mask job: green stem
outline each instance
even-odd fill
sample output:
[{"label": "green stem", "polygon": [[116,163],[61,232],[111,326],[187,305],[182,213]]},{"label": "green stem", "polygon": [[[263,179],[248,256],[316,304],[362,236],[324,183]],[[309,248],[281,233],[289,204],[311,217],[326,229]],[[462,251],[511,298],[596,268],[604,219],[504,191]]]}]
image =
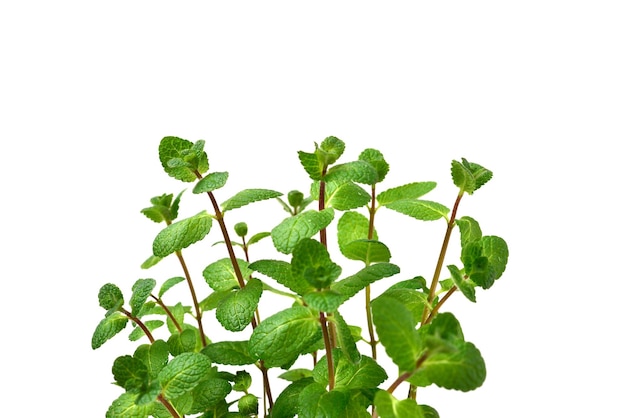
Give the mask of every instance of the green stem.
[{"label": "green stem", "polygon": [[198,327],[203,348],[206,346],[206,337],[203,329],[202,320],[202,312],[200,308],[199,304],[190,274],[185,261],[182,255],[182,251],[175,251],[176,255],[182,267],[192,298],[196,315],[196,319],[198,323]]},{"label": "green stem", "polygon": [[436,290],[446,254],[452,230],[453,230],[455,222],[456,214],[460,201],[464,193],[460,193],[457,197],[449,220],[437,263],[431,284],[428,297],[428,302],[424,308],[422,318],[422,324],[427,319],[430,312],[429,307],[434,299],[436,292]]},{"label": "green stem", "polygon": [[426,324],[430,323],[441,307],[457,289],[457,288],[458,287],[454,286],[453,287],[449,289],[446,293],[432,310],[427,318],[424,322],[424,324]]}]

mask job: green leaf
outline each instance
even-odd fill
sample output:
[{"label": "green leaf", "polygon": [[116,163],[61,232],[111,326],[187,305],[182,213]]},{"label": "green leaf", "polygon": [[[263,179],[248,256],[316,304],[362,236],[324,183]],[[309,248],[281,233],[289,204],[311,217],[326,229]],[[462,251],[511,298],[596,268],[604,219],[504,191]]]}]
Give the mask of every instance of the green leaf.
[{"label": "green leaf", "polygon": [[[358,361],[354,362],[345,357],[341,351],[337,350],[333,350],[333,359],[335,367],[335,389],[372,389],[376,388],[388,378],[387,373],[376,361],[369,357],[365,356],[361,356]],[[313,370],[313,376],[316,382],[320,383],[325,386],[328,384],[328,364],[325,357],[317,362]]]},{"label": "green leaf", "polygon": [[154,255],[150,255],[140,266],[141,269],[148,269],[159,263],[162,259],[162,257],[158,257]]},{"label": "green leaf", "polygon": [[380,418],[426,418],[420,406],[413,399],[405,399],[401,401],[397,399],[391,394],[383,390],[379,390],[374,397],[374,403],[377,412]]},{"label": "green leaf", "polygon": [[256,360],[253,356],[250,355],[248,345],[249,345],[248,341],[221,341],[207,345],[202,351],[213,363],[228,365],[243,365],[254,364]]},{"label": "green leaf", "polygon": [[339,293],[347,300],[372,283],[383,278],[392,276],[400,272],[399,266],[389,263],[380,263],[365,267],[355,274],[351,276],[334,283],[331,287],[331,289]]},{"label": "green leaf", "polygon": [[150,404],[142,405],[137,404],[136,402],[139,395],[136,393],[124,393],[115,400],[106,412],[106,418],[146,418],[153,413],[155,405],[154,403]]},{"label": "green leaf", "polygon": [[410,200],[407,199],[403,200],[397,200],[384,205],[385,207],[419,220],[428,221],[436,220],[438,219],[447,217],[449,209],[443,205],[435,202],[422,200]]},{"label": "green leaf", "polygon": [[283,373],[278,376],[280,378],[292,382],[298,381],[298,380],[307,378],[312,376],[312,371],[308,369],[299,368],[295,369],[290,369]]},{"label": "green leaf", "polygon": [[[377,176],[375,183],[382,182],[386,176],[389,170],[389,165],[384,158],[381,152],[374,149],[368,148],[363,151],[359,156],[359,160],[364,161],[368,163],[376,170]],[[367,184],[373,184],[372,182]]]},{"label": "green leaf", "polygon": [[287,218],[274,228],[272,229],[271,234],[275,248],[280,252],[286,254],[290,254],[300,240],[311,237],[330,224],[334,217],[334,212],[332,208],[327,208],[321,211],[306,211]]},{"label": "green leaf", "polygon": [[190,391],[206,378],[211,366],[208,357],[198,353],[189,352],[180,354],[169,362],[161,371],[158,376],[164,396],[168,399],[174,399]]},{"label": "green leaf", "polygon": [[164,169],[168,175],[184,182],[192,182],[197,179],[196,172],[202,174],[209,170],[209,166],[208,159],[206,154],[203,150],[204,141],[197,141],[195,144],[187,140],[176,137],[169,136],[163,138],[159,145],[159,158]]},{"label": "green leaf", "polygon": [[128,321],[128,317],[119,312],[114,312],[100,321],[96,328],[92,337],[92,349],[96,349],[102,346],[107,341],[124,329]]},{"label": "green leaf", "polygon": [[271,199],[282,196],[282,193],[276,191],[263,189],[247,189],[238,193],[234,196],[222,203],[222,211],[224,212],[244,206],[254,202]]},{"label": "green leaf", "polygon": [[335,390],[327,392],[323,385],[316,383],[312,383],[302,390],[299,397],[299,403],[300,405],[298,417],[301,418],[341,418],[345,417],[346,410],[350,399],[348,394],[341,391]]},{"label": "green leaf", "polygon": [[[349,211],[342,214],[337,224],[337,239],[340,249],[343,253],[343,247],[354,241],[368,239],[370,226],[369,223],[369,219],[360,213],[353,211]],[[372,236],[372,240],[377,240],[378,236],[376,230],[374,230]]]},{"label": "green leaf", "polygon": [[[136,341],[147,336],[141,327],[135,327],[129,335],[129,341]],[[164,325],[164,322],[160,320],[149,320],[143,322],[145,327],[151,332],[159,328]]]},{"label": "green leaf", "polygon": [[163,257],[185,248],[194,243],[203,239],[210,231],[212,224],[212,218],[205,210],[192,217],[179,221],[168,226],[158,234],[153,243],[153,252],[155,256]]},{"label": "green leaf", "polygon": [[463,157],[461,162],[454,160],[452,162],[452,166],[451,171],[454,184],[460,189],[460,194],[465,193],[472,194],[492,178],[493,173],[485,168],[477,164],[469,162]]},{"label": "green leaf", "polygon": [[185,279],[184,277],[177,276],[179,277],[174,277],[167,280],[162,284],[158,293],[158,297],[160,298],[169,290],[177,284],[182,282],[186,280]]},{"label": "green leaf", "polygon": [[131,298],[129,302],[131,309],[131,314],[136,317],[140,311],[150,295],[152,291],[156,285],[156,281],[153,279],[138,279],[134,284],[132,288],[132,294]]},{"label": "green leaf", "polygon": [[115,284],[107,283],[100,288],[98,295],[99,305],[103,308],[109,311],[113,311],[117,310],[123,306],[124,302],[123,295],[121,291]]},{"label": "green leaf", "polygon": [[482,253],[488,259],[489,279],[483,288],[487,289],[496,280],[502,276],[506,268],[509,253],[507,244],[502,238],[495,236],[486,236],[482,238],[481,242],[483,250]]},{"label": "green leaf", "polygon": [[348,360],[354,363],[359,362],[361,355],[357,348],[355,338],[353,335],[351,327],[346,323],[344,319],[337,310],[333,315],[327,317],[329,321],[332,321],[335,325],[337,336],[337,342],[339,347]]},{"label": "green leaf", "polygon": [[321,291],[315,291],[304,295],[303,299],[306,303],[310,307],[319,311],[328,312],[335,312],[345,299],[342,295],[335,291],[326,289]]},{"label": "green leaf", "polygon": [[316,240],[310,239],[303,239],[294,247],[291,263],[292,276],[298,280],[306,280],[317,289],[327,288],[341,273],[341,267],[331,261],[329,254],[325,246]]},{"label": "green leaf", "polygon": [[316,288],[302,277],[295,277],[292,273],[291,264],[285,261],[279,260],[259,260],[248,265],[251,269],[275,280],[282,285],[299,295],[303,295],[312,291]]},{"label": "green leaf", "polygon": [[324,166],[328,166],[335,163],[340,157],[343,153],[345,149],[345,143],[336,137],[332,136],[329,136],[322,141],[319,147],[316,146],[316,153],[318,157],[322,162]]},{"label": "green leaf", "polygon": [[342,211],[359,208],[365,206],[371,199],[370,194],[361,187],[354,183],[350,182],[342,184],[337,187],[330,190],[331,192],[326,194],[326,206]]},{"label": "green leaf", "polygon": [[153,206],[142,209],[141,212],[148,218],[157,223],[164,222],[170,223],[177,218],[180,199],[184,190],[179,193],[173,201],[173,194],[164,194],[160,196],[153,197],[150,201]]},{"label": "green leaf", "polygon": [[447,267],[451,275],[452,280],[456,286],[469,301],[476,302],[475,289],[475,283],[467,278],[465,278],[461,271],[456,266],[452,265],[448,265]]},{"label": "green leaf", "polygon": [[180,333],[174,333],[169,337],[167,342],[169,350],[172,354],[172,355],[176,356],[182,353],[186,353],[195,351],[199,340],[199,332],[194,328],[186,328]]},{"label": "green leaf", "polygon": [[362,261],[367,265],[374,263],[388,262],[391,258],[391,254],[389,248],[383,243],[379,241],[363,239],[351,242],[343,246],[342,252],[345,257],[352,260]]},{"label": "green leaf", "polygon": [[264,238],[268,237],[271,235],[270,232],[262,232],[260,233],[254,234],[248,241],[247,243],[248,245],[249,246],[258,242]]},{"label": "green leaf", "polygon": [[162,340],[156,340],[151,344],[143,344],[137,348],[133,356],[141,361],[145,366],[151,378],[156,378],[160,372],[167,363],[169,358],[169,348],[167,343]]},{"label": "green leaf", "polygon": [[329,169],[325,177],[325,181],[339,184],[349,182],[353,182],[370,185],[375,184],[378,180],[378,174],[373,166],[367,162],[362,160],[336,165]]},{"label": "green leaf", "polygon": [[148,383],[149,375],[146,365],[138,359],[128,355],[117,358],[113,363],[112,372],[116,383],[127,391],[135,391],[139,390]]},{"label": "green leaf", "polygon": [[[216,291],[230,290],[239,287],[239,282],[234,268],[229,258],[224,258],[208,265],[203,271],[203,276],[210,287]],[[248,266],[248,262],[237,258],[238,265],[244,279],[250,276],[252,271]]]},{"label": "green leaf", "polygon": [[218,189],[223,187],[226,183],[228,178],[228,172],[215,172],[209,174],[201,179],[195,186],[193,190],[193,194],[198,194],[202,193],[211,192]]},{"label": "green leaf", "polygon": [[381,343],[392,360],[399,368],[401,372],[409,372],[415,370],[417,361],[421,355],[423,350],[419,335],[415,327],[412,313],[400,302],[388,296],[382,295],[373,300],[371,304],[374,324]]},{"label": "green leaf", "polygon": [[420,322],[424,308],[424,306],[428,304],[427,300],[428,294],[422,291],[418,291],[413,288],[407,288],[393,287],[386,290],[382,295],[388,296],[402,303],[413,315],[413,322],[416,326]]},{"label": "green leaf", "polygon": [[321,180],[323,171],[323,166],[321,162],[315,153],[307,153],[299,150],[298,155],[301,164],[311,179],[316,180]]},{"label": "green leaf", "polygon": [[238,289],[233,292],[225,298],[218,304],[216,312],[216,317],[222,326],[226,329],[230,331],[236,332],[244,330],[251,321],[253,317],[263,290],[263,285],[260,280],[252,278],[248,282],[244,288]]},{"label": "green leaf", "polygon": [[270,418],[293,418],[298,413],[299,407],[299,397],[303,389],[312,384],[315,383],[311,377],[307,377],[296,380],[285,388],[279,395],[275,402],[274,407],[271,409]]},{"label": "green leaf", "polygon": [[238,400],[237,404],[239,413],[245,416],[249,416],[251,415],[256,416],[258,413],[258,398],[254,395],[250,394],[246,394]]},{"label": "green leaf", "polygon": [[267,367],[281,366],[293,362],[307,348],[321,338],[321,328],[318,317],[312,313],[310,309],[300,306],[295,306],[279,312],[267,318],[259,324],[251,334],[249,350],[252,355],[264,361]]},{"label": "green leaf", "polygon": [[[200,382],[193,390],[193,403],[191,409],[186,413],[193,414],[207,411],[216,407],[232,392],[232,385],[225,379],[214,377],[208,377],[207,379]],[[222,417],[226,415],[214,414],[213,414],[207,416],[218,416]]]},{"label": "green leaf", "polygon": [[460,218],[455,221],[459,228],[462,248],[468,243],[477,241],[482,238],[482,232],[480,227],[477,221],[472,218],[468,216],[465,216]]},{"label": "green leaf", "polygon": [[392,188],[382,192],[377,195],[377,202],[381,205],[385,206],[400,200],[413,200],[417,199],[431,191],[436,187],[436,183],[429,181],[427,182],[415,182]]},{"label": "green leaf", "polygon": [[424,386],[424,382],[430,382],[440,387],[457,390],[465,392],[473,390],[481,386],[486,378],[486,369],[484,361],[479,350],[471,343],[465,342],[460,344],[456,351],[452,352],[439,352],[427,357],[420,368],[408,379],[408,381],[419,386]]}]

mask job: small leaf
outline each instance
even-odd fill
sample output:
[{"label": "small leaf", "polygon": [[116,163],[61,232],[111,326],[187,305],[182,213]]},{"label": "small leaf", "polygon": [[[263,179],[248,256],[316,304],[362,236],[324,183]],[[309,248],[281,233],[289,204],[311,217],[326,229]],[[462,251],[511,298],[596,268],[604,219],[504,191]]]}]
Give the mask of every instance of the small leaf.
[{"label": "small leaf", "polygon": [[251,269],[275,280],[282,285],[288,288],[299,295],[303,295],[312,291],[316,288],[302,277],[295,277],[292,273],[292,268],[290,263],[280,260],[259,260],[248,265]]},{"label": "small leaf", "polygon": [[[142,338],[147,337],[143,329],[139,327],[135,327],[131,332],[128,337],[130,341],[137,341]],[[149,320],[144,322],[144,326],[151,332],[159,328],[164,325],[164,322],[160,320]]]},{"label": "small leaf", "polygon": [[335,283],[331,287],[331,289],[339,293],[347,300],[372,283],[383,278],[392,276],[400,272],[399,266],[389,263],[380,263],[365,267],[355,274],[347,278],[341,280]]},{"label": "small leaf", "polygon": [[190,327],[185,329],[180,333],[174,333],[168,338],[167,343],[170,351],[172,355],[177,356],[183,353],[194,352],[199,341],[199,333],[197,329]]},{"label": "small leaf", "polygon": [[384,205],[388,208],[416,219],[418,220],[429,221],[447,217],[449,210],[447,207],[438,203],[424,200],[410,200],[406,199],[404,200],[398,200]]},{"label": "small leaf", "polygon": [[461,245],[463,246],[467,243],[477,241],[482,238],[482,232],[480,227],[477,221],[467,215],[456,220],[455,222],[459,228],[461,240]]},{"label": "small leaf", "polygon": [[251,394],[246,394],[238,400],[237,404],[239,413],[245,416],[249,416],[251,415],[256,416],[258,413],[258,398]]},{"label": "small leaf", "polygon": [[240,192],[222,203],[222,211],[224,212],[244,206],[254,202],[271,199],[282,196],[282,193],[276,191],[263,189],[248,189]]},{"label": "small leaf", "polygon": [[275,402],[274,406],[271,411],[271,418],[293,418],[298,413],[299,407],[299,397],[303,389],[312,384],[315,383],[311,377],[306,377],[296,380],[287,386],[279,395]]},{"label": "small leaf", "polygon": [[209,167],[207,155],[202,149],[204,141],[199,141],[195,144],[187,140],[176,137],[169,136],[163,138],[159,145],[159,158],[164,169],[168,175],[184,182],[192,182],[196,180],[196,172],[202,174],[208,171]]},{"label": "small leaf", "polygon": [[141,265],[140,268],[143,269],[148,269],[159,263],[162,259],[162,257],[158,257],[154,255],[150,255]]},{"label": "small leaf", "polygon": [[186,280],[185,279],[184,277],[177,276],[179,277],[174,277],[169,279],[164,282],[160,289],[158,293],[158,297],[160,298],[169,290],[177,284],[182,282]]},{"label": "small leaf", "polygon": [[146,418],[153,413],[155,407],[154,403],[143,405],[137,404],[138,393],[124,393],[115,400],[106,412],[106,418]]},{"label": "small leaf", "polygon": [[[483,255],[488,259],[489,277],[491,279],[496,280],[502,276],[506,268],[509,253],[507,244],[502,238],[495,236],[486,236],[482,238],[481,242],[483,249]],[[485,286],[487,289],[489,286]]]},{"label": "small leaf", "polygon": [[377,174],[376,183],[382,182],[386,176],[389,170],[389,165],[384,158],[381,152],[374,149],[368,148],[363,151],[359,156],[359,160],[365,161],[371,165],[375,170]]},{"label": "small leaf", "polygon": [[[239,282],[235,271],[230,259],[228,257],[209,264],[203,271],[203,276],[211,288],[216,291],[228,290],[239,287]],[[250,276],[252,271],[248,266],[248,262],[237,258],[238,265],[244,279]]]},{"label": "small leaf", "polygon": [[116,383],[127,391],[135,391],[140,389],[148,383],[149,374],[146,365],[138,359],[128,355],[117,358],[113,363],[112,372]]},{"label": "small leaf", "polygon": [[247,243],[248,245],[249,246],[258,242],[264,238],[268,237],[271,235],[270,232],[264,232],[255,234],[252,237],[251,236]]},{"label": "small leaf", "polygon": [[221,341],[207,345],[202,351],[213,363],[228,365],[243,365],[254,364],[256,360],[249,352],[248,345],[249,345],[248,341]]},{"label": "small leaf", "polygon": [[226,184],[228,177],[228,172],[215,172],[209,174],[201,179],[195,186],[193,190],[193,194],[198,194],[207,192],[211,192],[218,189],[222,187]]},{"label": "small leaf", "polygon": [[454,184],[459,188],[461,193],[466,192],[471,195],[472,194],[492,178],[493,173],[485,168],[477,164],[468,162],[464,157],[461,162],[455,161],[457,160],[452,161],[452,166],[451,171]]},{"label": "small leaf", "polygon": [[315,153],[307,153],[299,150],[298,155],[301,164],[309,176],[313,180],[321,180],[323,171],[323,166],[321,162]]},{"label": "small leaf", "polygon": [[297,369],[291,369],[279,375],[278,377],[285,380],[293,382],[310,377],[312,376],[312,372],[308,369],[299,368]]},{"label": "small leaf", "polygon": [[[214,377],[208,377],[207,379],[200,382],[193,390],[193,403],[191,409],[186,413],[193,414],[210,411],[213,412],[214,409],[219,409],[218,405],[220,405],[231,392],[232,388],[231,384],[225,379]],[[215,413],[207,416],[215,416],[224,417],[225,414]],[[170,418],[170,416],[165,417]]]},{"label": "small leaf", "polygon": [[452,265],[448,265],[447,267],[451,275],[452,280],[456,286],[462,293],[466,298],[472,302],[476,302],[475,289],[475,283],[464,277],[460,270],[456,266]]},{"label": "small leaf", "polygon": [[150,295],[152,291],[156,285],[156,281],[153,279],[138,279],[134,284],[132,288],[132,294],[131,298],[129,302],[131,308],[131,312],[133,316],[137,316],[140,311]]},{"label": "small leaf", "polygon": [[405,399],[401,401],[395,398],[395,397],[387,391],[381,390],[376,393],[374,399],[374,403],[377,412],[380,418],[426,418],[420,406],[413,399]]},{"label": "small leaf", "polygon": [[[349,211],[344,213],[343,213],[337,224],[337,240],[341,251],[343,252],[343,247],[352,242],[358,240],[368,239],[370,226],[369,223],[369,219],[360,213],[353,211]],[[371,239],[375,240],[379,239],[376,232],[374,229]]]},{"label": "small leaf", "polygon": [[185,248],[194,243],[203,239],[210,231],[212,224],[212,218],[206,211],[202,211],[195,216],[179,221],[168,226],[158,234],[153,243],[153,252],[155,256],[163,257]]},{"label": "small leaf", "polygon": [[354,183],[350,182],[339,185],[330,193],[326,194],[326,206],[342,211],[359,208],[365,206],[371,199],[370,194],[361,187]]},{"label": "small leaf", "polygon": [[110,311],[119,309],[124,304],[124,300],[123,295],[121,291],[115,284],[107,283],[100,288],[98,296],[99,301],[99,305],[103,308]]},{"label": "small leaf", "polygon": [[341,267],[331,261],[329,254],[325,246],[316,240],[310,239],[303,239],[294,247],[291,263],[292,276],[298,280],[304,279],[317,289],[327,288],[341,273]]},{"label": "small leaf", "polygon": [[107,341],[124,329],[128,321],[128,317],[119,312],[114,312],[102,319],[96,328],[92,337],[92,349],[96,349],[102,346]]},{"label": "small leaf", "polygon": [[167,399],[173,399],[178,397],[193,389],[204,379],[205,379],[210,368],[210,362],[208,358],[202,354],[189,352],[180,354],[169,362],[161,371],[158,376],[164,395]]},{"label": "small leaf", "polygon": [[316,146],[316,153],[318,157],[322,162],[324,166],[328,166],[335,163],[340,157],[343,153],[345,149],[345,143],[336,137],[330,136],[324,139],[321,143],[319,147]]},{"label": "small leaf", "polygon": [[317,291],[306,294],[303,298],[307,305],[316,310],[326,312],[335,312],[339,306],[343,303],[344,299],[342,295],[337,292],[326,289],[328,290]]},{"label": "small leaf", "polygon": [[222,326],[226,329],[230,331],[236,332],[244,330],[251,321],[253,317],[262,293],[263,286],[261,281],[253,278],[249,280],[245,287],[234,291],[220,302],[217,307],[216,313],[216,317]]},{"label": "small leaf", "polygon": [[339,347],[348,360],[354,363],[360,361],[361,355],[356,345],[356,340],[352,330],[356,328],[358,329],[357,339],[360,332],[360,328],[349,326],[339,312],[338,310],[332,315],[327,318],[335,324],[337,335],[337,342]]},{"label": "small leaf", "polygon": [[389,248],[383,243],[379,241],[362,239],[364,240],[357,240],[343,246],[342,252],[345,257],[352,260],[362,261],[367,265],[374,263],[389,262],[391,255]]},{"label": "small leaf", "polygon": [[274,228],[272,229],[271,234],[275,248],[280,252],[286,254],[290,254],[300,240],[311,237],[330,224],[334,217],[334,212],[332,208],[327,208],[321,211],[306,211],[287,218]]},{"label": "small leaf", "polygon": [[415,200],[431,191],[436,187],[436,182],[415,182],[392,188],[382,192],[377,195],[377,202],[381,205],[386,205],[399,200]]},{"label": "small leaf", "polygon": [[252,333],[250,339],[250,353],[264,361],[267,367],[281,366],[292,362],[306,349],[321,338],[321,327],[318,318],[307,307],[295,306],[279,312],[267,318],[258,325]]}]

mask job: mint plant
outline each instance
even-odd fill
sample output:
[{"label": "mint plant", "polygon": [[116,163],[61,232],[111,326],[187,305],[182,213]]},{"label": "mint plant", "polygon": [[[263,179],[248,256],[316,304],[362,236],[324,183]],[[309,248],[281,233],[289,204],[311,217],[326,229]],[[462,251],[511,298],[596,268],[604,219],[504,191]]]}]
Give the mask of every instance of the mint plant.
[{"label": "mint plant", "polygon": [[[152,253],[141,268],[153,270],[164,257],[177,257],[181,276],[136,279],[128,299],[117,285],[107,282],[98,293],[99,304],[106,311],[92,336],[92,349],[98,348],[130,326],[129,340],[138,343],[134,352],[115,358],[112,367],[113,380],[122,392],[106,412],[106,417],[129,418],[201,417],[344,418],[379,417],[383,418],[438,417],[438,412],[417,396],[419,388],[434,385],[450,390],[469,391],[480,387],[486,378],[486,365],[477,347],[465,339],[459,320],[452,313],[441,310],[449,298],[458,293],[476,303],[476,288],[489,289],[503,275],[508,259],[508,246],[501,237],[483,234],[476,219],[458,214],[461,199],[476,192],[492,178],[492,171],[465,159],[451,161],[451,178],[458,191],[451,207],[422,198],[437,186],[434,181],[416,181],[379,191],[390,168],[381,151],[366,148],[355,161],[339,162],[346,145],[336,137],[327,137],[310,152],[299,151],[299,162],[311,181],[306,193],[295,190],[285,193],[269,189],[245,189],[220,202],[218,192],[227,184],[228,172],[211,172],[204,141],[193,142],[169,135],[161,140],[157,151],[166,174],[184,183],[193,183],[193,199],[206,199],[206,209],[178,221],[179,210],[184,192],[153,197],[141,212],[152,221],[165,224],[153,240]],[[433,261],[435,273],[427,279],[408,267],[391,264],[393,243],[379,241],[375,218],[380,210],[391,210],[407,216],[407,221],[442,221],[446,226],[438,259]],[[232,211],[270,199],[285,218],[266,232],[249,234],[247,222],[227,223]],[[202,272],[188,269],[185,249],[207,238],[217,225],[215,243],[224,249],[222,257],[204,260]],[[362,298],[362,323],[351,323],[341,312],[347,300]],[[446,254],[456,228],[459,236],[460,260],[447,265]],[[271,240],[276,256],[255,259],[254,246],[262,240]],[[220,326],[239,339],[215,340],[225,332],[206,328],[203,318],[214,314]],[[186,286],[189,297],[182,301],[170,297],[172,288]],[[354,274],[344,275],[342,265],[358,263],[361,268]],[[271,295],[271,314],[263,316],[264,295]],[[409,393],[398,393],[397,388],[406,382]],[[374,292],[376,281],[385,291]],[[394,367],[383,367],[383,358]],[[259,393],[251,389],[256,381]]]}]

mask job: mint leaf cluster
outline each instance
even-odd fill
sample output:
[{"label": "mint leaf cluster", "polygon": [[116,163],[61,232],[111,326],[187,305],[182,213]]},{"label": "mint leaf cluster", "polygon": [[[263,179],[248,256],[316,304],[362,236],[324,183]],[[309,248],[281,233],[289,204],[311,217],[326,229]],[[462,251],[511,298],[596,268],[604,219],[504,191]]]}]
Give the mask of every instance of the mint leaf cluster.
[{"label": "mint leaf cluster", "polygon": [[[117,357],[112,364],[113,381],[120,389],[119,397],[113,400],[105,416],[112,418],[253,417],[290,418],[439,417],[436,408],[416,401],[419,388],[434,385],[448,390],[471,391],[481,386],[486,378],[486,364],[478,348],[466,339],[456,315],[441,309],[456,292],[475,303],[477,289],[489,290],[505,271],[509,255],[506,242],[496,235],[484,235],[475,218],[457,215],[462,197],[473,194],[492,178],[492,171],[465,159],[451,161],[451,180],[458,189],[452,208],[424,197],[437,187],[434,181],[416,179],[395,187],[382,186],[390,168],[381,151],[367,148],[353,161],[341,161],[347,145],[337,137],[327,137],[310,152],[300,151],[296,154],[310,182],[302,190],[244,189],[221,201],[217,195],[228,183],[228,172],[211,172],[204,142],[169,136],[162,139],[158,148],[160,162],[166,174],[184,183],[193,183],[192,196],[168,193],[150,199],[151,205],[140,210],[149,220],[163,224],[141,268],[153,270],[164,257],[176,257],[181,267],[180,277],[137,278],[127,296],[117,284],[107,283],[100,288],[97,300],[105,312],[92,335],[93,350],[130,328],[127,337],[137,344],[135,351]],[[427,279],[411,267],[392,264],[392,249],[401,243],[381,240],[375,217],[381,209],[405,214],[407,222],[444,222],[446,226],[438,259],[433,261],[435,274]],[[229,212],[260,202],[273,202],[284,218],[264,231],[249,234],[247,222],[228,223]],[[189,271],[185,250],[210,236],[224,251],[222,257],[204,260],[202,271]],[[363,298],[361,323],[348,323],[342,313],[346,302],[358,296]],[[206,199],[206,210],[179,220],[181,206],[187,198]],[[460,260],[449,265],[445,257],[455,229],[459,236]],[[273,293],[285,302],[281,307],[273,306],[269,315],[264,316],[263,294]],[[255,258],[254,245],[264,240],[275,249],[275,257]],[[183,301],[169,295],[172,288],[186,285],[189,297]],[[205,328],[203,317],[213,314],[224,331]],[[343,266],[360,263],[358,271],[346,274]],[[408,396],[395,391],[402,383],[409,386]],[[404,234],[385,232],[395,240],[404,240]],[[383,357],[395,364],[392,370],[383,367]],[[218,335],[234,335],[233,340],[215,340]],[[276,393],[276,378],[283,381],[281,393]],[[381,285],[384,290],[374,293],[373,283]]]}]

